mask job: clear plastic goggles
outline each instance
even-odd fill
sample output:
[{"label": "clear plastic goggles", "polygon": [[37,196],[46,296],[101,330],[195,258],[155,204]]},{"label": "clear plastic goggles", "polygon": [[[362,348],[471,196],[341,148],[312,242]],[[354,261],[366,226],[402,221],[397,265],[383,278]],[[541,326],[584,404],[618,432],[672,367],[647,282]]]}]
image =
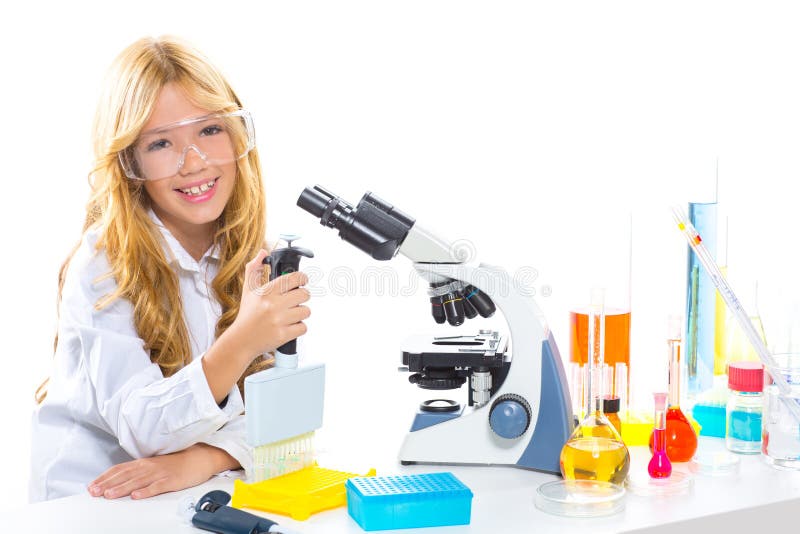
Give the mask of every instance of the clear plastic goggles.
[{"label": "clear plastic goggles", "polygon": [[255,146],[255,134],[251,115],[245,109],[228,113],[213,114],[181,121],[143,132],[134,144],[119,154],[120,163],[126,176],[131,179],[140,180],[158,180],[171,177],[177,174],[186,162],[191,150],[209,166],[226,164],[240,159],[249,153]]}]

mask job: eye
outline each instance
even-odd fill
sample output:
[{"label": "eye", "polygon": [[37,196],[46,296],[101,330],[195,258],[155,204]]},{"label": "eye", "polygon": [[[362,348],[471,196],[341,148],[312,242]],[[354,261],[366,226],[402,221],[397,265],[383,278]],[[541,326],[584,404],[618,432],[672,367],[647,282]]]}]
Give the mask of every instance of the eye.
[{"label": "eye", "polygon": [[201,131],[201,135],[208,136],[215,135],[222,132],[223,128],[218,125],[211,125],[204,127]]},{"label": "eye", "polygon": [[147,152],[151,152],[163,149],[168,147],[170,143],[165,139],[161,139],[156,141],[149,143],[146,148]]}]

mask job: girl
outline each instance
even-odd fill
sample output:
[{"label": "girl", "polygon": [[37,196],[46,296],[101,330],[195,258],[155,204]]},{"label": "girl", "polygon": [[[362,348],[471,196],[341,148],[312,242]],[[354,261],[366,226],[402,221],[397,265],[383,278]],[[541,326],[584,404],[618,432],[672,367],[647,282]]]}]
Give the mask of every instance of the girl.
[{"label": "girl", "polygon": [[259,287],[265,243],[265,200],[251,118],[225,79],[199,52],[175,38],[137,40],[114,61],[93,125],[95,163],[82,240],[62,267],[59,278],[59,323],[53,372],[33,421],[31,499],[37,501],[88,491],[94,496],[143,498],[200,484],[219,471],[251,467],[250,451],[244,440],[242,377],[267,365],[261,355],[306,332],[304,321],[310,314],[304,273],[292,273]]}]

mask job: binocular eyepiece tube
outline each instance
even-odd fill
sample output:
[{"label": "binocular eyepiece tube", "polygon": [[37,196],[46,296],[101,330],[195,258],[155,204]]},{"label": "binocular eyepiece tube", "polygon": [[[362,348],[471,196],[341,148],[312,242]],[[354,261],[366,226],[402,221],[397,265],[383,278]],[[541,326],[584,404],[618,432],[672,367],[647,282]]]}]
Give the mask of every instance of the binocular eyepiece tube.
[{"label": "binocular eyepiece tube", "polygon": [[320,219],[322,225],[339,230],[340,237],[368,254],[376,260],[384,261],[394,257],[414,224],[415,220],[368,191],[355,207],[318,185],[313,188],[306,188],[298,198],[297,205]]},{"label": "binocular eyepiece tube", "polygon": [[[297,201],[298,206],[320,219],[321,225],[338,230],[341,238],[378,260],[389,260],[395,256],[415,223],[415,219],[398,210],[391,204],[368,192],[361,199],[355,207],[349,203],[318,185],[311,188],[305,188]],[[473,318],[479,315],[485,318],[494,314],[496,307],[487,295],[472,285],[464,287],[458,286],[450,290],[441,287],[439,292],[432,291],[430,299],[432,314],[436,322],[440,324],[447,322],[456,327],[464,323],[465,318]],[[432,289],[442,284],[434,284]]]}]

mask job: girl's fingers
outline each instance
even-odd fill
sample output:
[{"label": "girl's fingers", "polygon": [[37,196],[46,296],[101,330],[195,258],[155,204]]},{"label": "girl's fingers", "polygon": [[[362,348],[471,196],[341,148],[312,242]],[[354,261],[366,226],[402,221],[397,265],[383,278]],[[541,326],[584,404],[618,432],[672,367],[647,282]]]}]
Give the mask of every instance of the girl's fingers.
[{"label": "girl's fingers", "polygon": [[261,249],[255,257],[245,265],[245,288],[254,291],[261,287],[263,284],[262,277],[264,269],[269,267],[263,264],[263,260],[268,254],[266,250]]},{"label": "girl's fingers", "polygon": [[280,294],[288,293],[295,289],[308,283],[308,278],[306,274],[301,271],[294,272],[284,275],[278,277],[269,284]]},{"label": "girl's fingers", "polygon": [[308,301],[310,300],[310,293],[307,289],[300,287],[292,290],[285,294],[282,298],[284,304],[288,307],[293,307]]},{"label": "girl's fingers", "polygon": [[147,486],[155,480],[151,474],[140,476],[123,481],[119,484],[103,491],[103,496],[108,499],[114,499],[130,495],[131,492]]},{"label": "girl's fingers", "polygon": [[309,307],[305,306],[297,306],[287,310],[286,315],[287,323],[292,324],[300,322],[306,319],[310,316],[311,312]]},{"label": "girl's fingers", "polygon": [[132,467],[131,462],[127,462],[125,463],[116,465],[106,471],[96,479],[89,484],[89,491],[91,495],[96,496],[102,495],[106,489],[117,484],[120,477],[124,477],[126,472],[130,471]]},{"label": "girl's fingers", "polygon": [[246,264],[246,271],[261,267],[263,264],[263,260],[268,254],[266,250],[260,249],[256,255],[251,261]]},{"label": "girl's fingers", "polygon": [[165,477],[156,480],[144,487],[135,490],[131,492],[131,499],[143,499],[178,489],[174,485],[173,481],[169,477]]},{"label": "girl's fingers", "polygon": [[305,334],[307,330],[307,326],[302,322],[298,322],[287,327],[286,330],[288,339],[295,339]]},{"label": "girl's fingers", "polygon": [[105,471],[99,476],[94,480],[92,481],[90,485],[95,485],[100,484],[114,476],[122,470],[126,468],[127,463],[118,464],[113,466]]}]

